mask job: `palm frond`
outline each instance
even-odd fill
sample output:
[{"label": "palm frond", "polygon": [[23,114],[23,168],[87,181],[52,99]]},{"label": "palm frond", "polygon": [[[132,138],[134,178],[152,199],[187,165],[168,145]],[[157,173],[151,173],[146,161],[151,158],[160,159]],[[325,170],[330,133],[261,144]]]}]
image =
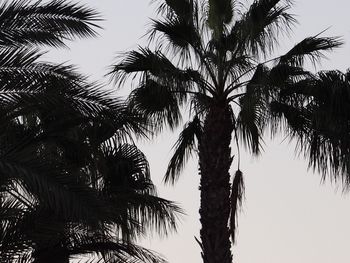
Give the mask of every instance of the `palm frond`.
[{"label": "palm frond", "polygon": [[86,78],[77,72],[73,66],[69,65],[57,65],[36,61],[43,55],[36,50],[24,48],[18,49],[9,48],[0,50],[0,71],[1,81],[0,95],[1,101],[0,106],[10,112],[13,118],[24,113],[25,108],[35,111],[42,110],[46,108],[46,112],[50,112],[50,109],[55,108],[81,114],[84,116],[95,116],[103,114],[106,112],[115,112],[114,116],[121,116],[118,112],[122,107],[122,103],[118,99],[110,97],[110,92],[106,91],[101,91],[100,85],[91,84],[87,83]]},{"label": "palm frond", "polygon": [[262,133],[265,126],[265,115],[267,107],[266,101],[267,87],[264,83],[266,78],[267,69],[263,66],[258,66],[253,76],[247,85],[246,89],[246,93],[240,98],[240,110],[236,121],[237,125],[237,135],[250,150],[255,154],[259,154],[261,150]]},{"label": "palm frond", "polygon": [[315,36],[306,38],[297,44],[290,50],[284,55],[280,59],[280,63],[289,63],[296,66],[303,66],[304,64],[305,58],[308,58],[313,64],[318,63],[320,59],[324,57],[324,51],[330,51],[341,46],[344,42],[338,37],[319,37],[319,35]]},{"label": "palm frond", "polygon": [[196,92],[198,93],[192,94],[190,101],[191,101],[191,112],[193,112],[193,114],[203,117],[207,114],[210,108],[213,104],[213,98],[209,96],[204,93]]},{"label": "palm frond", "polygon": [[177,230],[177,226],[178,220],[184,213],[182,209],[175,203],[165,199],[158,197],[154,195],[134,192],[121,192],[115,195],[115,201],[120,202],[128,202],[128,206],[127,211],[129,217],[135,221],[139,223],[141,233],[147,230],[155,231],[161,235],[166,235]]},{"label": "palm frond", "polygon": [[0,198],[1,198],[0,211],[0,249],[2,252],[0,255],[0,262],[11,262],[18,258],[22,253],[30,248],[31,242],[25,239],[23,234],[18,227],[18,223],[22,218],[25,211],[22,204],[17,199],[10,196],[5,196],[2,191]]},{"label": "palm frond", "polygon": [[241,53],[243,50],[250,51],[253,56],[270,53],[274,48],[278,42],[279,33],[288,32],[291,27],[296,21],[293,16],[286,12],[291,8],[289,1],[272,0],[255,0],[247,12],[243,14],[241,19],[237,21],[232,28],[231,33],[228,37],[237,47],[236,52]]},{"label": "palm frond", "polygon": [[200,119],[196,115],[193,120],[187,123],[184,128],[180,134],[178,139],[174,146],[174,153],[169,163],[164,179],[164,183],[170,183],[174,184],[178,179],[180,174],[184,167],[187,160],[197,148],[196,141],[200,141],[201,136],[202,132],[202,125]]},{"label": "palm frond", "polygon": [[333,181],[342,181],[344,188],[347,188],[349,184],[349,150],[350,143],[348,139],[349,129],[348,125],[350,116],[348,107],[349,103],[349,80],[345,74],[338,71],[328,71],[324,72],[319,72],[316,76],[312,76],[300,82],[281,92],[280,101],[272,101],[271,106],[272,112],[279,118],[284,118],[287,124],[284,129],[291,136],[298,140],[298,149],[305,154],[309,160],[310,167],[320,172],[325,179],[327,175]]},{"label": "palm frond", "polygon": [[92,253],[97,254],[93,260],[80,260],[79,263],[95,263],[99,262],[108,263],[166,263],[167,261],[155,252],[141,247],[133,244],[127,243],[107,241],[100,241],[100,242],[93,240],[91,241],[87,240],[86,244],[81,244],[71,250],[71,254],[87,255]]},{"label": "palm frond", "polygon": [[4,1],[0,7],[0,23],[1,27],[0,36],[0,45],[5,46],[18,46],[38,44],[43,44],[53,46],[60,46],[64,45],[64,40],[71,40],[77,37],[87,37],[96,35],[94,28],[99,27],[93,23],[99,20],[99,16],[97,12],[91,9],[81,5],[70,3],[64,0],[52,1],[44,4],[40,1],[32,2],[28,0],[17,0],[13,1]]},{"label": "palm frond", "polygon": [[199,21],[197,21],[198,9],[197,1],[193,0],[165,0],[164,2],[159,5],[158,10],[159,13],[164,15],[168,18],[170,19],[174,18],[187,22],[189,22],[194,24]]},{"label": "palm frond", "polygon": [[243,173],[239,170],[237,170],[233,178],[231,189],[230,204],[231,204],[230,213],[230,225],[231,239],[233,244],[235,244],[236,236],[237,221],[238,213],[238,209],[242,207],[242,203],[244,198],[245,190],[243,175]]},{"label": "palm frond", "polygon": [[130,227],[123,226],[124,224],[135,223],[139,226],[134,229],[138,232],[150,228],[164,234],[176,229],[176,217],[182,213],[180,208],[173,203],[164,199],[157,197],[155,187],[150,178],[149,165],[143,153],[134,145],[125,144],[119,145],[107,145],[103,146],[103,158],[100,159],[99,170],[103,179],[103,187],[102,191],[104,196],[115,208],[118,213],[119,220],[122,233],[128,237],[129,235],[133,236]]},{"label": "palm frond", "polygon": [[148,193],[155,193],[154,185],[152,183],[150,179],[150,170],[148,162],[144,154],[134,145],[122,143],[124,144],[117,146],[106,144],[102,147],[103,156],[103,160],[101,164],[100,171],[104,179],[104,186],[109,193],[129,190]]},{"label": "palm frond", "polygon": [[[180,51],[181,57],[190,57],[190,48],[199,49],[201,45],[201,41],[199,33],[195,27],[191,24],[186,21],[174,19],[167,19],[163,21],[157,20],[153,20],[152,28],[150,32],[150,37],[151,39],[155,38],[157,34],[161,33],[161,35],[166,38],[164,39],[169,42],[166,46],[168,50],[173,49],[174,53]],[[162,39],[159,39],[161,44],[163,43]]]},{"label": "palm frond", "polygon": [[[47,166],[44,166],[42,161],[38,161],[35,157],[18,160],[8,157],[6,158],[2,157],[0,163],[0,173],[4,176],[16,181],[25,189],[32,194],[56,213],[61,215],[66,218],[84,220],[95,224],[99,217],[104,215],[103,207],[103,203],[97,198],[97,194],[90,188],[71,175],[64,174],[64,172],[55,171],[54,168],[48,169]],[[28,153],[23,154],[16,157],[26,157]],[[99,211],[98,215],[95,211]],[[50,171],[48,176],[47,171]]]},{"label": "palm frond", "polygon": [[142,48],[140,47],[138,51],[132,51],[124,54],[124,59],[119,63],[113,66],[111,73],[110,73],[114,79],[119,85],[123,84],[128,76],[139,73],[146,73],[159,79],[165,80],[169,82],[169,86],[172,83],[180,83],[182,86],[189,82],[196,77],[197,77],[198,73],[190,69],[179,69],[159,50],[154,51],[154,52],[147,48]]},{"label": "palm frond", "polygon": [[147,82],[142,85],[131,93],[129,97],[129,103],[130,107],[150,121],[153,122],[153,126],[155,130],[159,130],[163,128],[166,123],[172,130],[180,123],[181,119],[181,114],[179,106],[180,103],[178,94],[170,91],[167,87],[160,84],[155,81],[151,80],[147,80]]},{"label": "palm frond", "polygon": [[312,75],[307,71],[300,67],[287,64],[278,64],[270,69],[267,75],[266,84],[269,85],[276,87],[281,88],[289,84],[293,84],[302,80]]}]

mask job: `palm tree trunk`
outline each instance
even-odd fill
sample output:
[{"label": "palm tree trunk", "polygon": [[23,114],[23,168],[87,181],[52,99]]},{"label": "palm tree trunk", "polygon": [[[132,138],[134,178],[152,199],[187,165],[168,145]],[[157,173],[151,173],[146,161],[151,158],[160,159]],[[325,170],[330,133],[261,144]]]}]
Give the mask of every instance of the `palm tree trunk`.
[{"label": "palm tree trunk", "polygon": [[230,179],[229,170],[232,161],[230,144],[231,142],[231,135],[233,131],[233,125],[232,112],[228,105],[222,106],[213,106],[210,110],[205,120],[203,134],[200,141],[199,148],[199,164],[201,176],[200,186],[201,194],[200,219],[202,227],[200,234],[202,242],[202,255],[204,263],[232,263],[230,235],[228,226],[228,222],[230,213]]}]

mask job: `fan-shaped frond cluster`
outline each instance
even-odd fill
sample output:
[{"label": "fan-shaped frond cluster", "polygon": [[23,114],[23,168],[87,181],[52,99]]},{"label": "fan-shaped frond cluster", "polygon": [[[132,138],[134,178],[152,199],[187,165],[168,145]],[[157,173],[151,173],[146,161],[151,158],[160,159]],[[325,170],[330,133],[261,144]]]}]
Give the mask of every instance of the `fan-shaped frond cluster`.
[{"label": "fan-shaped frond cluster", "polygon": [[286,124],[285,129],[290,135],[298,140],[298,145],[301,151],[308,157],[311,167],[325,175],[329,175],[331,180],[340,180],[347,189],[349,182],[349,127],[349,116],[348,112],[349,98],[349,89],[350,85],[348,73],[343,73],[339,71],[322,71],[315,75],[311,75],[307,78],[297,83],[291,85],[280,92],[278,100],[272,101],[271,108],[275,118],[283,124]]},{"label": "fan-shaped frond cluster", "polygon": [[129,101],[131,107],[142,115],[154,121],[156,129],[166,124],[173,128],[181,123],[180,107],[189,101],[194,114],[204,121],[212,106],[230,104],[234,109],[235,133],[255,155],[261,151],[263,132],[269,125],[269,104],[275,99],[279,89],[288,85],[297,85],[311,74],[302,68],[307,59],[314,63],[324,56],[324,52],[334,49],[342,45],[342,40],[335,37],[323,37],[316,35],[302,40],[283,55],[269,58],[279,41],[282,33],[287,33],[296,21],[289,12],[291,1],[267,0],[256,0],[248,7],[244,8],[242,3],[235,1],[206,1],[182,0],[180,1],[163,1],[159,5],[160,18],[152,20],[150,33],[151,39],[157,41],[159,48],[152,52],[150,48],[143,48],[125,53],[120,61],[114,65],[111,74],[118,84],[123,84],[128,76],[139,77],[139,87],[132,91]]}]

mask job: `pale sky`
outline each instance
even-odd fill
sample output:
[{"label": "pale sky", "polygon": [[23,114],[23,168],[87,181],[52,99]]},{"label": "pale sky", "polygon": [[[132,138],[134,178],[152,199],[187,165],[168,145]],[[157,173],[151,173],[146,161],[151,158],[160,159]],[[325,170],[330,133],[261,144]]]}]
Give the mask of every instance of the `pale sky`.
[{"label": "pale sky", "polygon": [[[329,183],[321,184],[319,175],[307,171],[307,164],[302,157],[296,158],[294,152],[294,143],[282,142],[282,138],[276,138],[273,142],[266,139],[265,152],[259,159],[253,158],[246,154],[242,157],[241,169],[245,175],[246,185],[246,199],[243,211],[239,219],[239,233],[237,243],[233,248],[234,262],[248,263],[350,263],[350,194],[342,194],[341,187]],[[154,17],[154,6],[147,0],[83,0],[79,1],[97,9],[106,21],[100,23],[105,29],[99,31],[100,38],[78,41],[69,45],[72,50],[56,51],[48,54],[46,58],[60,62],[68,61],[79,66],[81,71],[90,75],[92,80],[108,80],[102,76],[107,73],[118,52],[129,50],[146,44],[146,38],[141,38],[146,32],[150,17]],[[157,251],[166,256],[170,263],[181,263],[185,262],[198,263],[202,262],[198,245],[193,236],[199,237],[198,211],[199,205],[198,177],[196,159],[191,160],[176,187],[164,187],[161,182],[167,163],[171,156],[171,148],[176,139],[177,133],[165,132],[152,142],[139,144],[146,154],[150,162],[153,180],[158,187],[160,196],[179,202],[187,213],[179,227],[179,232],[161,240],[155,235],[142,241],[142,245]],[[323,36],[342,36],[348,43],[342,48],[330,54],[319,68],[344,70],[350,66],[350,19],[349,14],[350,2],[346,0],[323,1],[315,0],[296,0],[292,13],[296,14],[299,24],[294,30],[291,38],[281,44],[281,52],[306,36],[314,35],[329,27],[331,28]],[[120,95],[130,91],[130,86],[126,86]]]}]

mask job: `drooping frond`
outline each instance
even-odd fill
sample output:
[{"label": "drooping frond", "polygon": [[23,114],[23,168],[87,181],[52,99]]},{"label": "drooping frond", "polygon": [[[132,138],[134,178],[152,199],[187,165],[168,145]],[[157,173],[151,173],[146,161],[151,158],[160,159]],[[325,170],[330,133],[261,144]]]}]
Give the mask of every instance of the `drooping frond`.
[{"label": "drooping frond", "polygon": [[263,130],[265,126],[266,100],[266,94],[268,94],[267,88],[264,84],[268,70],[263,66],[258,66],[253,76],[249,82],[246,88],[246,93],[240,99],[240,110],[236,121],[237,125],[237,135],[252,153],[259,154],[261,150],[262,138]]},{"label": "drooping frond", "polygon": [[324,57],[323,52],[332,50],[341,46],[344,42],[338,37],[320,37],[318,35],[306,38],[297,44],[290,50],[284,55],[280,59],[280,63],[288,63],[292,65],[299,66],[299,67],[304,65],[305,58],[308,58],[313,64],[318,63],[320,59]]},{"label": "drooping frond", "polygon": [[290,3],[278,0],[255,0],[247,12],[242,15],[241,19],[237,21],[231,30],[231,32],[228,36],[228,40],[233,42],[233,44],[236,48],[236,52],[241,53],[248,52],[254,56],[262,54],[266,55],[272,51],[278,42],[279,38],[281,32],[288,32],[288,31],[295,21],[294,17],[287,12],[290,8]]},{"label": "drooping frond", "polygon": [[240,85],[240,81],[241,77],[248,73],[253,68],[255,64],[254,63],[249,56],[243,55],[238,55],[227,60],[224,66],[226,69],[226,76],[224,80],[231,85],[238,84],[239,87]]},{"label": "drooping frond", "polygon": [[143,153],[134,145],[123,144],[114,148],[107,145],[103,150],[103,159],[100,160],[100,171],[104,181],[104,186],[102,190],[107,199],[113,203],[116,202],[122,216],[125,211],[125,216],[124,220],[132,220],[140,226],[140,232],[144,229],[150,228],[165,234],[176,228],[176,217],[182,213],[181,209],[171,202],[156,196],[156,190],[150,178],[150,174],[148,163]]},{"label": "drooping frond", "polygon": [[95,23],[98,19],[98,14],[93,10],[78,4],[70,3],[64,0],[52,1],[44,4],[40,1],[33,2],[28,0],[16,0],[14,1],[4,1],[0,6],[0,23],[1,27],[0,38],[0,46],[15,46],[39,44],[43,44],[53,46],[63,46],[65,40],[71,40],[76,37],[87,37],[97,35],[93,27],[98,27]]},{"label": "drooping frond", "polygon": [[192,152],[197,150],[196,141],[199,142],[201,138],[202,130],[202,125],[200,120],[198,116],[195,116],[193,120],[187,123],[184,128],[180,134],[178,139],[176,143],[173,148],[174,148],[174,153],[169,163],[164,179],[164,183],[170,183],[174,184],[176,182],[188,159],[192,154]]},{"label": "drooping frond", "polygon": [[[120,202],[128,202],[128,207],[126,210],[127,214],[134,222],[139,224],[139,231],[144,234],[148,231],[154,231],[161,235],[166,235],[177,230],[177,226],[178,220],[185,212],[175,203],[159,197],[155,195],[132,192],[122,191],[116,194],[112,197],[111,201]],[[127,230],[130,231],[131,229]]]},{"label": "drooping frond", "polygon": [[265,84],[281,89],[283,89],[286,85],[295,83],[302,80],[307,77],[310,76],[310,73],[304,69],[300,67],[287,64],[282,64],[280,63],[275,66],[268,70],[270,71],[266,73],[266,77]]},{"label": "drooping frond", "polygon": [[152,80],[147,80],[145,83],[131,93],[129,97],[129,103],[131,107],[152,123],[154,130],[161,130],[166,123],[172,130],[178,125],[181,120],[181,114],[179,106],[179,102],[178,97],[182,98],[181,95],[175,93],[168,89],[168,87],[162,85]]},{"label": "drooping frond", "polygon": [[122,61],[114,66],[110,74],[112,75],[116,83],[123,84],[127,77],[134,75],[138,73],[147,73],[147,74],[162,80],[167,81],[169,86],[175,87],[180,89],[180,91],[184,91],[183,86],[187,87],[187,88],[191,87],[191,81],[197,77],[198,77],[198,72],[190,69],[182,69],[178,68],[159,50],[154,52],[147,48],[139,48],[139,51],[133,51],[126,53]]},{"label": "drooping frond", "polygon": [[159,5],[158,11],[159,13],[164,15],[168,18],[170,19],[174,18],[193,24],[198,23],[198,10],[197,1],[195,0],[165,0],[164,2]]},{"label": "drooping frond", "polygon": [[[44,96],[37,100],[37,105],[45,105],[43,101],[51,102],[51,106],[59,101],[59,96],[64,97],[64,93],[71,92],[71,96],[78,92],[82,93],[83,88],[80,86],[85,80],[82,76],[75,72],[74,67],[40,62],[36,61],[43,55],[35,50],[24,48],[18,49],[10,48],[0,49],[0,74],[1,78],[0,82],[1,86],[0,91],[1,103],[3,106],[7,105],[13,108],[26,104],[26,99],[35,99],[36,96],[40,97],[44,92],[52,94],[45,99]],[[86,89],[85,94],[89,92]],[[92,96],[92,90],[90,93]]]},{"label": "drooping frond", "polygon": [[[103,209],[103,204],[97,197],[98,194],[78,180],[78,178],[71,175],[64,174],[64,172],[55,171],[54,169],[48,170],[44,165],[33,158],[25,160],[17,160],[1,157],[0,164],[0,172],[2,175],[14,180],[22,185],[24,189],[31,193],[42,202],[52,209],[56,213],[60,214],[67,219],[94,221],[104,214]],[[48,176],[47,171],[50,171]],[[95,214],[97,210],[99,213]]]},{"label": "drooping frond", "polygon": [[71,250],[72,258],[74,258],[74,254],[81,255],[90,255],[97,254],[94,259],[79,260],[79,263],[95,263],[99,262],[108,263],[118,262],[123,263],[166,263],[167,261],[155,252],[141,247],[133,244],[125,243],[114,241],[102,240],[100,241],[93,238],[92,240],[87,238],[85,242],[75,247]]},{"label": "drooping frond", "polygon": [[326,72],[320,72],[316,76],[312,76],[293,85],[288,89],[281,91],[281,96],[280,101],[273,101],[271,105],[271,109],[275,116],[286,120],[285,130],[293,137],[298,138],[298,147],[309,159],[310,167],[322,173],[324,177],[329,174],[331,180],[337,181],[340,178],[345,188],[349,186],[349,153],[350,143],[348,139],[349,130],[349,89],[350,85],[347,75],[338,71],[330,71]]},{"label": "drooping frond", "polygon": [[108,188],[108,192],[115,192],[127,190],[129,188],[134,191],[154,193],[154,187],[150,179],[149,165],[145,156],[135,145],[125,144],[118,146],[111,146],[110,144],[106,144],[102,149],[103,153],[103,160],[101,163],[100,172],[102,173],[104,180],[104,187]]},{"label": "drooping frond", "polygon": [[152,20],[152,26],[150,32],[150,38],[153,39],[159,32],[161,37],[156,39],[163,45],[163,36],[168,42],[165,49],[174,51],[174,54],[178,54],[180,50],[180,60],[186,58],[190,58],[190,46],[196,50],[200,50],[201,40],[198,25],[198,12],[197,1],[193,0],[183,0],[177,1],[171,0],[167,0],[159,6],[159,12],[164,15],[164,19],[160,20]]},{"label": "drooping frond", "polygon": [[[176,19],[167,19],[163,21],[157,20],[153,20],[151,32],[151,38],[155,38],[156,34],[161,33],[166,39],[168,43],[167,45],[168,49],[173,49],[174,53],[179,50],[183,56],[189,56],[190,47],[196,49],[194,50],[199,50],[201,46],[201,41],[198,30],[191,24],[185,21]],[[160,40],[160,44],[164,41]]]},{"label": "drooping frond", "polygon": [[242,203],[244,198],[245,190],[243,174],[240,170],[237,170],[234,176],[231,188],[230,205],[231,205],[230,212],[230,224],[229,222],[232,243],[235,244],[236,231],[237,225],[238,210],[242,207]]},{"label": "drooping frond", "polygon": [[[0,198],[1,198],[0,211],[0,251],[1,249],[0,260],[2,262],[13,262],[18,256],[29,248],[31,244],[29,241],[24,239],[23,234],[18,227],[18,223],[22,218],[24,213],[23,206],[16,198],[10,197],[5,198],[5,194],[1,193]],[[2,189],[4,186],[2,184]]]},{"label": "drooping frond", "polygon": [[[0,82],[1,86],[0,91],[0,106],[3,111],[8,111],[7,115],[3,114],[0,118],[5,118],[9,119],[30,113],[37,112],[45,112],[52,115],[62,117],[71,114],[80,115],[86,117],[98,116],[108,118],[110,126],[115,121],[121,122],[121,117],[129,116],[131,120],[137,121],[137,116],[132,117],[132,113],[127,113],[127,109],[126,105],[117,99],[112,97],[108,91],[102,91],[100,86],[88,83],[85,77],[78,73],[72,65],[58,65],[36,61],[43,55],[35,50],[25,48],[17,49],[9,48],[0,50]],[[131,122],[123,124],[125,128],[129,127],[136,131],[142,129],[141,124],[139,128]],[[51,111],[52,108],[56,108],[56,111]]]},{"label": "drooping frond", "polygon": [[204,117],[208,112],[213,103],[213,98],[212,98],[209,96],[207,94],[198,92],[199,93],[192,94],[190,101],[191,101],[191,113],[192,113],[199,116]]}]

